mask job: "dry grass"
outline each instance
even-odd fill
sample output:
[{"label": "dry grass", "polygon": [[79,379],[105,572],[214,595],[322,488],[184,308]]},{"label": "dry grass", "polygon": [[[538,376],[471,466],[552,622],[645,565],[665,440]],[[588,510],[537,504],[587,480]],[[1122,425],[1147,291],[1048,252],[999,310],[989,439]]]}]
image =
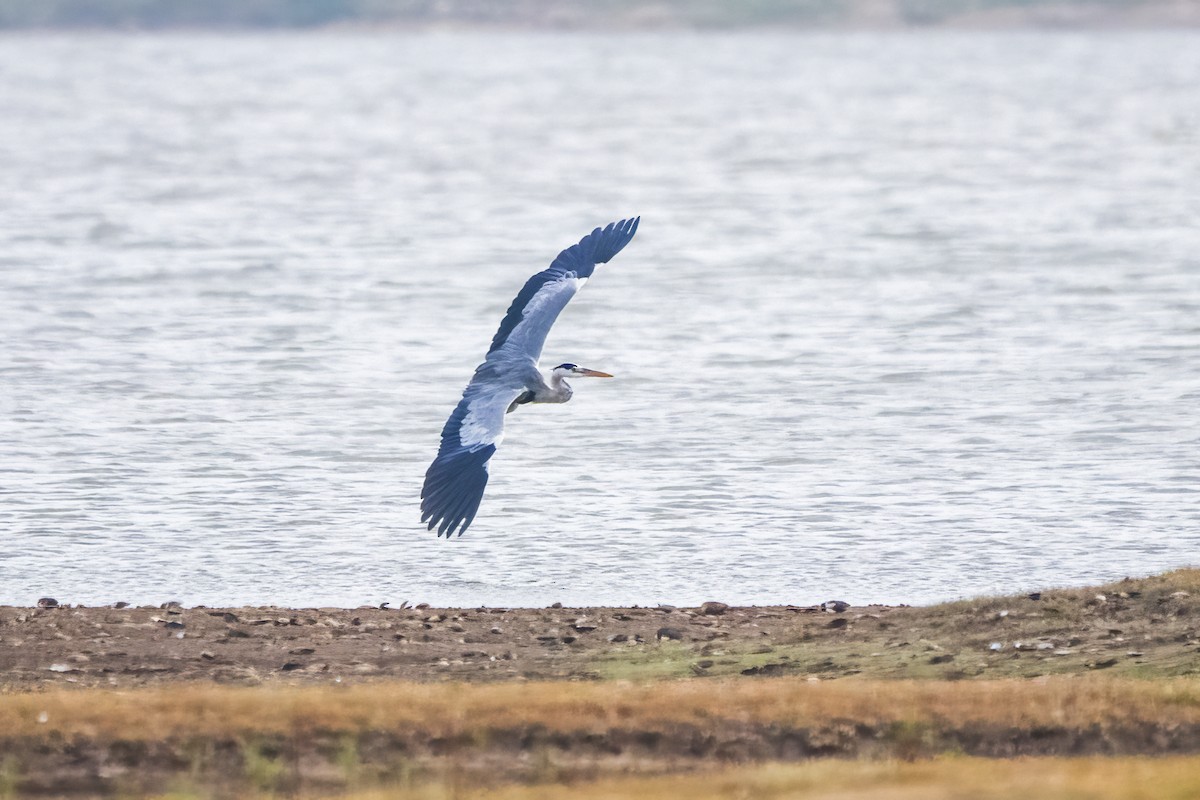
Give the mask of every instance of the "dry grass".
[{"label": "dry grass", "polygon": [[914,722],[936,725],[1051,726],[1081,727],[1144,721],[1181,724],[1200,724],[1200,679],[1145,681],[1105,679],[1098,677],[956,682],[894,681],[813,682],[797,678],[730,681],[695,680],[652,684],[547,682],[481,685],[382,683],[347,686],[244,688],[201,684],[125,691],[89,690],[0,695],[0,730],[13,737],[80,736],[95,739],[155,740],[175,736],[235,736],[251,733],[301,734],[307,732],[422,730],[436,735],[537,725],[553,731],[602,731],[612,729],[653,729],[676,723],[701,724],[718,717],[738,722],[803,726],[845,720],[872,725]]},{"label": "dry grass", "polygon": [[953,800],[1192,800],[1200,796],[1200,756],[1164,758],[1041,758],[994,760],[948,757],[918,763],[821,761],[795,765],[773,764],[678,776],[607,779],[594,782],[496,788],[470,788],[448,784],[434,784],[409,789],[393,788],[349,794],[338,800],[555,800],[566,797],[576,800],[608,800],[686,798],[693,800]]}]

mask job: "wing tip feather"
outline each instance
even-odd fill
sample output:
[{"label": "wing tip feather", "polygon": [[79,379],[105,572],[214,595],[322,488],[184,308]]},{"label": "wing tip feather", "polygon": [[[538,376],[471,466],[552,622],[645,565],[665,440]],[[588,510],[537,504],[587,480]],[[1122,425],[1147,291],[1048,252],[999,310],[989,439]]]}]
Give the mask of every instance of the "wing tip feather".
[{"label": "wing tip feather", "polygon": [[488,461],[497,448],[490,444],[483,447],[461,449],[440,453],[427,470],[421,493],[421,521],[429,532],[435,529],[438,537],[461,536],[472,523],[481,502],[489,478]]}]

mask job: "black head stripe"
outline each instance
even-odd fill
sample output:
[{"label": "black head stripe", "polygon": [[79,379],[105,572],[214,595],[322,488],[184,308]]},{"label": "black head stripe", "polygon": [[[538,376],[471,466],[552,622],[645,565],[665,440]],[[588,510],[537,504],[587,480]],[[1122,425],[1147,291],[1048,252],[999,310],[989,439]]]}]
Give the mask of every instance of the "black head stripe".
[{"label": "black head stripe", "polygon": [[577,365],[572,363],[562,363],[553,369],[561,369],[572,370],[577,368]]}]

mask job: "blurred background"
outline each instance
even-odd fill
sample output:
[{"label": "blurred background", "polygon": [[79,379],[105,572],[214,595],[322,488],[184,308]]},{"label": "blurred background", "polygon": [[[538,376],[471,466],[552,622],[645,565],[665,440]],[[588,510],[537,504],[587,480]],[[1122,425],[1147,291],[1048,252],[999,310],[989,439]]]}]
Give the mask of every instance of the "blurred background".
[{"label": "blurred background", "polygon": [[262,27],[299,28],[337,25],[368,26],[488,25],[541,28],[634,29],[650,27],[679,28],[716,28],[773,25],[840,28],[930,26],[1155,26],[1200,24],[1200,5],[1192,0],[745,0],[514,0],[505,3],[482,0],[201,0],[1,0],[0,24],[12,27],[105,27],[155,29],[178,27]]},{"label": "blurred background", "polygon": [[[1200,3],[1126,0],[795,0],[791,2],[519,2],[0,0],[0,601],[247,603],[350,605],[406,600],[448,605],[679,603],[920,602],[992,591],[1088,583],[1194,563],[1200,542],[1200,34]],[[418,524],[418,491],[442,426],[521,283],[595,226],[640,213],[639,234],[559,319],[544,356],[616,373],[616,381],[581,382],[571,404],[513,413],[479,517],[462,540],[437,540]]]}]

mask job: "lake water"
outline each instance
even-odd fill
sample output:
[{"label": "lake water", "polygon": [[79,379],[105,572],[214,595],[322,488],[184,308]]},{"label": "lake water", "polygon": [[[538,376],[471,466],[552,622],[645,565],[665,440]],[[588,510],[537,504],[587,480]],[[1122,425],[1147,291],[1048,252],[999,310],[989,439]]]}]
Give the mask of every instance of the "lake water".
[{"label": "lake water", "polygon": [[[511,605],[637,603],[909,602],[1095,581],[1200,562],[1200,34],[895,34],[347,34],[5,36],[0,48],[0,601],[246,603]],[[616,373],[615,381],[578,381],[573,402],[513,413],[478,520],[463,539],[438,540],[418,523],[418,491],[444,422],[519,286],[592,227],[635,213],[644,217],[638,237],[594,278],[559,320],[544,356]]]}]

